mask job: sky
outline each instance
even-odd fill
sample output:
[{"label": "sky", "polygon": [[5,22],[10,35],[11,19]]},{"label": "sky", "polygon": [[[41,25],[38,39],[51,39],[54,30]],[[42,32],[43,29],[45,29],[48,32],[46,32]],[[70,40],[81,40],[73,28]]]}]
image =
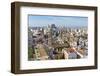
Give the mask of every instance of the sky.
[{"label": "sky", "polygon": [[57,26],[65,26],[63,27],[67,26],[65,27],[69,26],[67,27],[73,27],[74,25],[74,27],[78,26],[79,27],[84,26],[88,26],[88,17],[72,16],[51,16],[37,15],[29,15],[28,18],[28,25],[32,27],[41,27],[46,26],[51,24],[55,24]]}]

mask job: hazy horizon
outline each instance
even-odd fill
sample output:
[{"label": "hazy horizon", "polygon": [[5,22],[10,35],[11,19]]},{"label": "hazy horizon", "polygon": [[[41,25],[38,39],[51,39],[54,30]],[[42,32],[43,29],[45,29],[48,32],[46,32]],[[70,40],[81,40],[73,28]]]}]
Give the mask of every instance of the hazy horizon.
[{"label": "hazy horizon", "polygon": [[88,25],[88,17],[72,16],[49,16],[35,15],[29,15],[28,18],[28,26],[31,27],[43,27],[53,24],[57,25],[55,26],[57,27],[87,27]]}]

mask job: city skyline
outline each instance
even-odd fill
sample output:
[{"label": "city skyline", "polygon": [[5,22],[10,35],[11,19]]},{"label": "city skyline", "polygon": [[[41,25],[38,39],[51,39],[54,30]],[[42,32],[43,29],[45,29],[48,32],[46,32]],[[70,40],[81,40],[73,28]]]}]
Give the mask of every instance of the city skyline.
[{"label": "city skyline", "polygon": [[28,59],[29,61],[38,60],[52,60],[69,59],[76,59],[87,58],[88,54],[88,34],[87,30],[88,31],[87,27],[88,23],[88,18],[86,17],[82,17],[68,16],[64,17],[66,16],[43,16],[29,15],[28,20],[29,20],[29,24],[27,25],[32,25],[27,27],[29,27],[28,30]]},{"label": "city skyline", "polygon": [[29,23],[28,21],[29,28],[30,27],[41,27],[46,26],[52,24],[54,24],[58,26],[64,25],[62,26],[66,27],[81,27],[79,26],[84,27],[84,26],[87,27],[88,25],[88,17],[72,16],[51,16],[37,15],[29,15],[28,18]]}]

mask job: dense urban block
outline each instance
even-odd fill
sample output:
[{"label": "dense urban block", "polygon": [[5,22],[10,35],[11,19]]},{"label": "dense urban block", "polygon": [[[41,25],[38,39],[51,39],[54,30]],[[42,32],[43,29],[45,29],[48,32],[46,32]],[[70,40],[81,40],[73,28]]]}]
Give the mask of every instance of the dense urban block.
[{"label": "dense urban block", "polygon": [[83,26],[77,27],[71,27],[60,25],[59,26],[55,24],[48,24],[48,26],[44,26],[43,28],[43,26],[35,27],[29,26],[28,29],[28,60],[32,61],[33,60],[51,60],[68,59],[78,59],[87,58],[88,54],[88,32],[87,34],[88,30],[87,27]]}]

